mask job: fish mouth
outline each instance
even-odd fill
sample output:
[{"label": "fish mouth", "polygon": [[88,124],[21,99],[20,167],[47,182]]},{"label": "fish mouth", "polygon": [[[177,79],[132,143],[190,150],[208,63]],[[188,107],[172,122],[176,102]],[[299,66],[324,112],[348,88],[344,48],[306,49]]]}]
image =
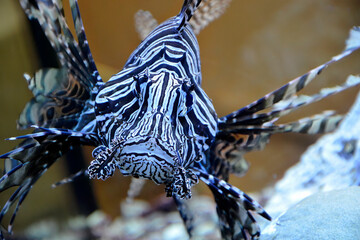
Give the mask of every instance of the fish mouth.
[{"label": "fish mouth", "polygon": [[92,161],[88,169],[89,177],[96,178],[104,180],[113,175],[116,166],[123,175],[131,175],[135,177],[146,178],[152,180],[157,184],[166,184],[165,190],[168,196],[176,196],[185,199],[191,198],[191,186],[198,183],[198,178],[195,173],[190,169],[185,169],[179,152],[167,142],[155,137],[148,136],[146,137],[139,137],[113,142],[113,146],[109,148],[100,145],[93,153],[95,160]]},{"label": "fish mouth", "polygon": [[120,157],[119,161],[117,165],[123,175],[131,175],[135,177],[147,178],[152,180],[158,184],[165,184],[172,181],[175,167],[177,160],[176,150],[168,143],[154,137],[139,137],[126,140],[122,145]]}]

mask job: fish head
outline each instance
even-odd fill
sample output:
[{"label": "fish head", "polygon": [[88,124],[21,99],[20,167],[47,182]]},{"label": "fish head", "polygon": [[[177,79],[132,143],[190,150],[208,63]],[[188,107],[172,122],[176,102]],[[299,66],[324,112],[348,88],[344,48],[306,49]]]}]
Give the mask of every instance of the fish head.
[{"label": "fish head", "polygon": [[[108,151],[108,158],[105,163],[112,166],[107,169],[119,168],[123,175],[130,175],[136,177],[151,179],[158,184],[165,184],[168,195],[176,194],[182,198],[187,198],[191,196],[190,189],[198,180],[196,175],[192,169],[195,162],[200,161],[205,158],[211,142],[216,133],[216,115],[210,102],[210,108],[206,108],[202,98],[197,95],[196,86],[190,79],[178,78],[174,73],[162,72],[157,74],[145,74],[140,77],[135,77],[133,83],[130,87],[131,91],[136,98],[136,110],[129,114],[125,114],[126,110],[117,114],[116,118],[118,122],[113,135],[108,141],[112,143],[107,147],[101,149],[100,153]],[[100,176],[99,168],[100,163],[94,176]],[[94,164],[100,162],[95,159]],[[113,171],[108,171],[112,176]],[[99,158],[100,154],[94,157]]]}]

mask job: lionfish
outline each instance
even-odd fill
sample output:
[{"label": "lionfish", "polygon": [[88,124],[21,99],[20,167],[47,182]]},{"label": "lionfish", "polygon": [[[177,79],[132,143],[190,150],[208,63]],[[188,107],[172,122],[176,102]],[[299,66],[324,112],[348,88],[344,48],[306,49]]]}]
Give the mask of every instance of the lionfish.
[{"label": "lionfish", "polygon": [[[165,186],[166,195],[173,198],[190,236],[193,228],[191,212],[187,208],[186,200],[191,197],[191,188],[202,180],[214,194],[222,239],[257,239],[260,235],[260,230],[253,215],[253,211],[268,220],[272,219],[259,204],[239,189],[227,183],[230,174],[242,175],[248,167],[243,156],[246,152],[262,149],[274,133],[293,132],[311,134],[333,131],[343,117],[327,111],[320,114],[285,124],[274,124],[278,119],[298,108],[357,85],[360,81],[348,81],[341,85],[310,96],[296,94],[307,85],[330,64],[343,58],[359,48],[360,44],[353,39],[360,34],[360,28],[353,28],[345,50],[326,63],[293,80],[276,90],[242,108],[218,119],[211,101],[201,87],[201,73],[198,41],[190,21],[200,6],[201,0],[184,0],[180,13],[155,27],[145,38],[130,56],[122,70],[104,83],[98,72],[91,54],[76,0],[69,0],[77,37],[76,41],[65,22],[61,0],[19,0],[27,16],[37,21],[57,54],[61,67],[41,69],[32,77],[25,75],[29,88],[34,95],[21,114],[18,123],[19,128],[35,127],[33,133],[8,139],[23,139],[18,147],[0,157],[5,159],[5,173],[0,180],[0,192],[14,186],[18,186],[0,213],[0,222],[12,205],[16,204],[7,231],[11,233],[14,220],[21,204],[35,183],[59,157],[76,145],[87,145],[94,146],[92,163],[84,173],[93,179],[106,179],[112,176],[117,168],[124,175],[148,179]],[[202,4],[209,4],[210,0],[203,0]]]}]

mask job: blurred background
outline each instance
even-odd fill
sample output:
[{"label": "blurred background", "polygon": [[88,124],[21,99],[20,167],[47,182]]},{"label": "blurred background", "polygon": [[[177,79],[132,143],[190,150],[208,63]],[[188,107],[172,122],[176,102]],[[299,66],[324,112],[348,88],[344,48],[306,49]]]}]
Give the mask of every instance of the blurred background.
[{"label": "blurred background", "polygon": [[[360,25],[360,2],[355,0],[279,0],[267,1],[235,0],[230,5],[225,14],[202,31],[198,37],[201,53],[203,80],[203,87],[213,102],[219,117],[238,109],[259,98],[294,78],[323,63],[342,51],[350,28],[355,25]],[[157,20],[161,22],[177,14],[182,4],[183,0],[134,0],[130,1],[112,0],[80,0],[79,4],[88,39],[95,61],[104,80],[121,70],[127,58],[140,42],[134,27],[134,14],[138,9],[149,10]],[[34,40],[27,20],[18,2],[13,0],[0,0],[0,153],[4,153],[12,149],[16,144],[1,139],[25,133],[16,130],[16,120],[28,100],[32,97],[22,76],[25,71],[31,75],[40,67],[39,55],[34,46]],[[287,168],[297,162],[302,152],[311,144],[316,141],[317,136],[306,136],[295,134],[287,134],[279,136],[273,136],[270,143],[264,151],[248,154],[246,157],[252,166],[244,178],[232,177],[230,182],[246,192],[256,192],[272,184],[279,179]],[[66,185],[51,190],[51,184],[67,176],[68,172],[63,161],[58,161],[38,182],[28,196],[18,215],[16,224],[18,229],[38,219],[48,217],[63,219],[78,213],[72,188]],[[130,180],[118,174],[105,182],[92,180],[97,205],[106,212],[114,216],[118,215],[120,211],[119,202],[125,198]],[[346,59],[332,66],[304,91],[308,93],[314,93],[321,88],[341,84],[349,74],[359,74],[360,53],[356,53]],[[296,112],[283,121],[288,121],[320,112],[327,109],[335,109],[342,113],[347,112],[358,91],[358,87]],[[151,200],[164,193],[164,188],[148,181],[140,197]],[[73,30],[70,10],[66,0],[64,5],[69,24]],[[11,190],[0,194],[1,207],[10,195]],[[91,161],[91,148],[84,148],[83,153],[88,162]],[[197,188],[197,192],[209,194],[201,183]]]}]

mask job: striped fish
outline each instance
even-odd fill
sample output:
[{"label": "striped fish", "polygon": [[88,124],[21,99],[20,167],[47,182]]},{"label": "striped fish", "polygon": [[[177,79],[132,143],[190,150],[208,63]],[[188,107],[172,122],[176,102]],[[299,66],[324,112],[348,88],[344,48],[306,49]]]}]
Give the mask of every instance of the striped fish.
[{"label": "striped fish", "polygon": [[331,60],[247,106],[219,119],[210,100],[201,87],[201,75],[199,47],[190,21],[202,0],[185,0],[180,13],[154,28],[130,56],[123,69],[104,83],[98,73],[88,45],[76,0],[70,0],[71,8],[78,41],[74,39],[66,23],[60,0],[39,0],[35,1],[21,0],[22,7],[29,18],[37,21],[57,54],[62,67],[58,69],[40,69],[33,78],[26,76],[30,90],[35,94],[20,116],[19,127],[24,128],[31,126],[35,128],[33,133],[18,137],[9,138],[9,140],[23,139],[17,148],[1,156],[6,161],[7,171],[0,180],[0,192],[14,186],[18,187],[0,212],[0,222],[12,205],[17,204],[7,229],[10,234],[17,211],[33,185],[50,166],[74,145],[94,145],[93,160],[85,173],[91,178],[104,180],[112,176],[117,168],[124,175],[148,179],[165,186],[166,196],[173,197],[190,236],[193,228],[192,217],[185,202],[191,197],[191,188],[201,180],[210,188],[216,201],[220,227],[223,239],[258,239],[260,230],[252,214],[254,212],[271,221],[271,218],[259,204],[239,189],[227,183],[230,174],[242,175],[248,168],[243,156],[247,152],[263,148],[273,133],[294,132],[311,134],[332,131],[343,117],[330,112],[326,112],[288,124],[275,124],[279,118],[301,107],[359,84],[359,81],[351,81],[311,96],[296,95],[300,91],[329,65],[352,53],[360,47],[358,39],[360,28],[354,28],[345,50]]},{"label": "striped fish", "polygon": [[[195,35],[199,35],[200,31],[209,25],[209,23],[213,21],[222,15],[230,4],[231,0],[202,0],[202,1],[198,8],[190,20],[189,23],[191,26]],[[141,40],[143,41],[149,34],[153,30],[158,26],[158,22],[152,15],[149,11],[139,10],[135,15],[135,28],[138,33]],[[127,202],[131,202],[137,196],[138,196],[141,190],[144,185],[146,180],[141,178],[133,178],[129,188],[127,195]],[[184,207],[180,207],[180,209],[184,209]],[[186,202],[182,203],[186,205]],[[177,203],[180,201],[176,201]]]}]

